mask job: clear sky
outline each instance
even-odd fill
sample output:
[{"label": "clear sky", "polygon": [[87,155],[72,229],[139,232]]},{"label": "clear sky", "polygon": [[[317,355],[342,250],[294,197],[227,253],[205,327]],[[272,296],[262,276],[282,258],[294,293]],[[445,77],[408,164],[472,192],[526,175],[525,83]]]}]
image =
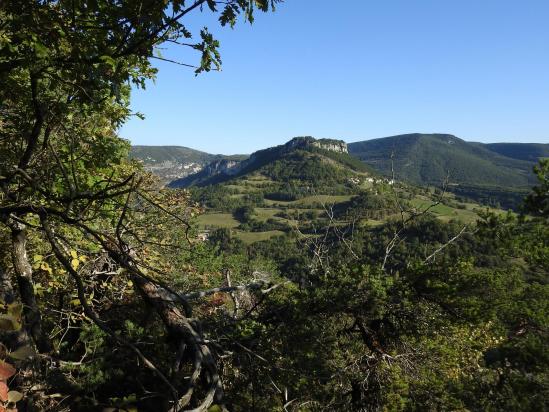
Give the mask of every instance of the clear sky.
[{"label": "clear sky", "polygon": [[[132,108],[145,114],[146,120],[132,119],[120,132],[135,144],[185,146],[213,153],[246,153],[284,142],[295,136],[310,135],[320,138],[338,138],[349,142],[412,132],[437,132],[454,134],[466,140],[487,142],[506,141],[549,143],[549,0],[388,0],[370,1],[286,0],[274,14],[260,15],[252,26],[241,23],[234,28],[214,29],[214,21],[205,14],[196,13],[188,21],[197,28],[207,23],[221,42],[223,70],[195,76],[192,69],[161,63],[157,80],[144,91],[134,91]],[[196,63],[200,57],[178,47],[170,47],[162,52],[166,58]]]}]

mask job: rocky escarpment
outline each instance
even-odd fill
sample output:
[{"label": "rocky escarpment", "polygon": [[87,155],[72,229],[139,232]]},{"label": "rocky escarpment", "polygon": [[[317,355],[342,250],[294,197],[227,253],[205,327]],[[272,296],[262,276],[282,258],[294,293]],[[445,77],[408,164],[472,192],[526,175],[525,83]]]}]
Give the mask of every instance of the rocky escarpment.
[{"label": "rocky escarpment", "polygon": [[321,139],[312,143],[313,146],[326,150],[341,153],[348,153],[347,143],[339,140],[325,139]]},{"label": "rocky escarpment", "polygon": [[240,161],[231,160],[227,159],[220,159],[222,160],[217,160],[207,165],[204,169],[205,174],[209,175],[213,175],[221,173],[223,174],[232,175],[236,174],[238,170],[241,163]]},{"label": "rocky escarpment", "polygon": [[309,136],[302,137],[296,137],[291,140],[283,146],[287,148],[291,148],[300,149],[298,148],[306,149],[310,147],[316,147],[325,150],[332,151],[340,153],[348,153],[347,145],[344,141],[332,139],[315,139]]}]

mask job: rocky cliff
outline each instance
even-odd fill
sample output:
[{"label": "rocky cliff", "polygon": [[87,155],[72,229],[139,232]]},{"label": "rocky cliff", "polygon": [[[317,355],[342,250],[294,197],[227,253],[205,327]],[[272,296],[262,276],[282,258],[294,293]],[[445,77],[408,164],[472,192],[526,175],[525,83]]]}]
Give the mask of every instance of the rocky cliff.
[{"label": "rocky cliff", "polygon": [[301,148],[306,149],[309,147],[316,147],[325,150],[337,152],[342,153],[348,153],[347,145],[344,141],[332,139],[315,139],[309,136],[303,137],[296,137],[291,140],[284,145],[284,147],[289,148]]},{"label": "rocky cliff", "polygon": [[222,160],[217,160],[209,164],[204,168],[204,172],[208,175],[213,175],[222,173],[223,174],[231,175],[236,174],[238,170],[241,163],[240,161],[231,160],[227,159],[220,159]]},{"label": "rocky cliff", "polygon": [[321,139],[312,143],[313,146],[326,150],[341,153],[348,153],[347,143],[339,140],[325,139]]}]

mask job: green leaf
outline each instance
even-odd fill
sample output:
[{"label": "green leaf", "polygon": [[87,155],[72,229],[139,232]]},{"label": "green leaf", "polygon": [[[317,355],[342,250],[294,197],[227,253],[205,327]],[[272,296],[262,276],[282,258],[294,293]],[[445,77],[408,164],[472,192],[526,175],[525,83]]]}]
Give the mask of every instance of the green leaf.
[{"label": "green leaf", "polygon": [[40,265],[40,269],[44,270],[45,271],[51,275],[53,272],[51,268],[47,262],[42,262]]},{"label": "green leaf", "polygon": [[104,56],[99,57],[100,60],[109,65],[114,69],[115,67],[116,69],[116,61],[112,57],[107,55],[102,55]]},{"label": "green leaf", "polygon": [[42,58],[47,56],[49,52],[49,50],[46,46],[39,42],[35,42],[37,43],[34,43],[34,49],[37,56]]},{"label": "green leaf", "polygon": [[14,317],[9,315],[0,315],[0,331],[16,331],[20,329],[21,325],[17,318]]},{"label": "green leaf", "polygon": [[207,4],[210,9],[212,12],[216,12],[217,11],[216,6],[216,1],[214,0],[207,0]]},{"label": "green leaf", "polygon": [[23,305],[19,303],[11,303],[13,304],[8,304],[8,308],[7,311],[8,315],[12,316],[16,318],[20,318],[22,314],[23,310]]},{"label": "green leaf", "polygon": [[36,354],[34,350],[31,346],[24,346],[19,348],[13,352],[9,353],[8,356],[13,359],[20,360],[24,360]]}]

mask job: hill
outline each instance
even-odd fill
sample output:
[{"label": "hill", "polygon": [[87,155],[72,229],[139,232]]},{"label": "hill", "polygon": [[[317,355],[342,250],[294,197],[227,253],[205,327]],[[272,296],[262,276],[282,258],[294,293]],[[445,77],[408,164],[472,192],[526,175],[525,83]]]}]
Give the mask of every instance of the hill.
[{"label": "hill", "polygon": [[484,144],[483,146],[492,151],[504,156],[511,158],[533,162],[537,162],[541,158],[549,157],[549,144],[523,143],[494,143],[490,144]]},{"label": "hill", "polygon": [[311,187],[316,187],[343,184],[348,184],[349,179],[361,174],[365,176],[373,173],[372,169],[348,154],[347,145],[342,141],[326,139],[315,139],[311,137],[297,137],[284,144],[255,152],[248,158],[240,161],[233,159],[216,159],[197,173],[172,181],[168,186],[177,187],[205,186],[228,181],[251,174],[258,173],[277,183],[303,185]]},{"label": "hill", "polygon": [[241,160],[247,157],[244,155],[233,155],[235,156],[216,155],[181,146],[142,146],[138,145],[131,148],[130,156],[143,162],[145,168],[160,177],[166,183],[184,177],[202,170],[202,168],[213,161],[225,159],[234,159]]},{"label": "hill", "polygon": [[394,167],[397,177],[417,184],[440,186],[449,173],[449,188],[455,192],[479,200],[499,203],[506,207],[514,207],[519,203],[524,193],[536,181],[531,169],[538,158],[549,154],[549,145],[535,144],[510,144],[506,143],[486,144],[467,142],[450,134],[406,134],[348,144],[349,152],[385,175],[391,174],[391,154],[394,153]]}]

